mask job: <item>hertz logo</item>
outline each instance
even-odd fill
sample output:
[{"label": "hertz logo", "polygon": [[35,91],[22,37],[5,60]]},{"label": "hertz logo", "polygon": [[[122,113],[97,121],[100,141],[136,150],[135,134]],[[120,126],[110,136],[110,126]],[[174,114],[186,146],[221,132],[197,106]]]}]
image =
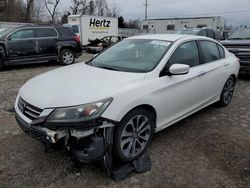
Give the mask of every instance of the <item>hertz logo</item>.
[{"label": "hertz logo", "polygon": [[110,27],[110,23],[112,22],[105,19],[103,20],[92,19],[91,17],[90,21],[90,25],[89,26],[94,29],[109,29]]}]

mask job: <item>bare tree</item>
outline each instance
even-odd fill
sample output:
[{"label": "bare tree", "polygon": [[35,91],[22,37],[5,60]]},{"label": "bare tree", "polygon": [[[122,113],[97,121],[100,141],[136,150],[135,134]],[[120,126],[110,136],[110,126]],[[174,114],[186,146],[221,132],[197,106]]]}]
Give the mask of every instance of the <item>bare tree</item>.
[{"label": "bare tree", "polygon": [[83,1],[81,0],[72,0],[72,6],[70,6],[70,7],[72,14],[76,15],[77,13],[78,15],[83,4]]},{"label": "bare tree", "polygon": [[[31,20],[32,4],[32,3],[28,6],[27,6],[29,2],[25,0],[3,0],[2,6],[3,5],[2,9],[0,13],[0,21],[20,22],[29,21]],[[31,0],[33,1],[35,0]]]},{"label": "bare tree", "polygon": [[89,2],[86,0],[72,0],[72,6],[70,6],[71,12],[73,14],[78,14],[82,15],[89,14],[93,14],[94,3],[93,0],[92,0]]},{"label": "bare tree", "polygon": [[7,3],[6,12],[6,16],[5,21],[19,22],[23,22],[24,21],[26,6],[24,2],[19,0],[8,0]]},{"label": "bare tree", "polygon": [[100,16],[107,16],[109,14],[110,10],[109,8],[106,0],[96,0],[96,7],[97,15]]},{"label": "bare tree", "polygon": [[30,22],[31,20],[31,15],[33,10],[34,4],[34,0],[26,0],[26,8],[24,21],[26,22]]},{"label": "bare tree", "polygon": [[119,10],[117,6],[116,1],[114,0],[114,3],[111,9],[110,10],[110,16],[113,17],[118,17],[120,15]]},{"label": "bare tree", "polygon": [[45,0],[45,5],[48,12],[51,18],[51,22],[54,23],[55,23],[55,18],[57,14],[58,16],[57,9],[59,4],[61,0]]},{"label": "bare tree", "polygon": [[95,7],[95,2],[92,0],[89,2],[89,15],[93,15],[95,11],[96,5]]},{"label": "bare tree", "polygon": [[45,15],[45,5],[43,1],[44,0],[37,0],[34,2],[33,17],[34,17],[36,22],[42,22],[43,19]]}]

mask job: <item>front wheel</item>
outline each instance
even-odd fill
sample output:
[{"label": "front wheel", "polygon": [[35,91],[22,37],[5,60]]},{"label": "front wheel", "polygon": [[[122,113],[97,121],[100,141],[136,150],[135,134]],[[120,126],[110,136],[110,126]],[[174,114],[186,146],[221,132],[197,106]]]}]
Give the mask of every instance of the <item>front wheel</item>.
[{"label": "front wheel", "polygon": [[60,59],[60,64],[65,65],[70,65],[74,63],[75,61],[75,54],[72,50],[66,49],[64,50],[62,50],[60,54],[60,58],[59,61]]},{"label": "front wheel", "polygon": [[147,147],[151,140],[153,132],[153,128],[155,123],[152,117],[151,113],[146,110],[142,109],[136,109],[126,115],[122,120],[114,135],[114,151],[117,157],[123,161],[125,162],[129,162],[139,158],[140,157],[144,154],[147,148]]},{"label": "front wheel", "polygon": [[224,107],[229,105],[233,97],[234,91],[236,80],[231,76],[226,82],[223,89],[221,93],[219,104],[220,106]]}]

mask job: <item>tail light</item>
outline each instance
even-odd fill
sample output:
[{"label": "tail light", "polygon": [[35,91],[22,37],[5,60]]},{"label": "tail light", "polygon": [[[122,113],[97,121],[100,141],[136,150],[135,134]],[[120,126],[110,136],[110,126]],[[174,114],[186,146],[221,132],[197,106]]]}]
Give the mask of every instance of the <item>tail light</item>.
[{"label": "tail light", "polygon": [[74,35],[74,40],[79,43],[81,42],[80,36],[76,35],[75,37]]}]

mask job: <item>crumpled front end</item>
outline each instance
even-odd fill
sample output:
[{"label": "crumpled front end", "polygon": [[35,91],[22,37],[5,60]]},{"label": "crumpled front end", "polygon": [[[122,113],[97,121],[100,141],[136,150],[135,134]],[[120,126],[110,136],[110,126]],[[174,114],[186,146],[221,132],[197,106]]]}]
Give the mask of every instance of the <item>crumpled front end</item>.
[{"label": "crumpled front end", "polygon": [[65,148],[71,152],[78,161],[83,162],[90,162],[103,159],[105,151],[105,142],[104,129],[108,127],[112,127],[116,125],[117,122],[99,117],[90,121],[73,123],[48,123],[47,119],[54,109],[40,109],[28,103],[18,96],[16,100],[15,107],[15,114],[16,120],[18,124],[25,133],[31,137],[43,143],[46,147],[55,145],[59,145]]}]

